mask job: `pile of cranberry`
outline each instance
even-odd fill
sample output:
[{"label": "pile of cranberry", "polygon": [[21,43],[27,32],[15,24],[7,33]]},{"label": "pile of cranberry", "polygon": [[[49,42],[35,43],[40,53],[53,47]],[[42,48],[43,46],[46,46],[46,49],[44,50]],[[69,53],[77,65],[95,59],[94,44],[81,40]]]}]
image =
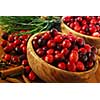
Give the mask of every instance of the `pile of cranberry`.
[{"label": "pile of cranberry", "polygon": [[67,34],[61,34],[55,29],[50,30],[52,31],[45,32],[42,34],[37,35],[34,37],[32,42],[33,46],[34,49],[37,55],[43,59],[43,60],[52,65],[63,70],[65,70],[75,72],[81,72],[86,71],[90,69],[94,66],[96,60],[96,56],[97,50],[94,46],[90,46],[89,44],[86,44],[83,38],[73,36],[70,32],[67,36]]},{"label": "pile of cranberry", "polygon": [[[28,37],[29,39],[30,35],[24,35],[18,36],[18,33],[20,32],[16,32],[16,33],[8,35],[7,33],[3,33],[1,37],[3,38],[2,42],[0,43],[0,47],[1,45],[5,53],[5,56],[4,54],[3,59],[7,62],[11,64],[19,65],[23,65],[25,68],[25,73],[26,77],[28,77],[32,82],[36,77],[36,76],[32,70],[31,69],[28,63],[26,55],[27,51],[27,45]],[[26,32],[23,30],[19,31],[22,32]]]},{"label": "pile of cranberry", "polygon": [[100,37],[100,16],[67,16],[63,18],[64,23],[72,29],[82,34],[88,35],[96,37]]}]

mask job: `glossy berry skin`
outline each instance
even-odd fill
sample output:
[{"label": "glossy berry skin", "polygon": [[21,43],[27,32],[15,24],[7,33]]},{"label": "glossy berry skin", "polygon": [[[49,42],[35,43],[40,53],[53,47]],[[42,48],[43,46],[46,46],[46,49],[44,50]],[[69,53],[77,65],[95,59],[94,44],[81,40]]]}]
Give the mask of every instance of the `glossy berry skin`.
[{"label": "glossy berry skin", "polygon": [[22,47],[22,51],[25,55],[27,52],[27,47],[25,46]]},{"label": "glossy berry skin", "polygon": [[76,25],[74,28],[75,31],[79,32],[81,28],[79,25]]},{"label": "glossy berry skin", "polygon": [[88,51],[84,48],[80,48],[79,51],[80,52],[83,54],[86,54],[87,52]]},{"label": "glossy berry skin", "polygon": [[75,63],[68,62],[67,66],[67,70],[73,72],[77,71],[76,70],[76,66]]},{"label": "glossy berry skin", "polygon": [[34,72],[32,71],[31,71],[28,76],[29,80],[33,81],[34,80],[36,79],[36,76]]},{"label": "glossy berry skin", "polygon": [[22,54],[22,51],[18,45],[16,48],[15,46],[15,50],[16,54],[19,54],[17,55]]},{"label": "glossy berry skin", "polygon": [[54,53],[55,54],[59,54],[61,52],[59,50],[55,50]]},{"label": "glossy berry skin", "polygon": [[47,55],[53,54],[54,53],[54,49],[48,49],[46,53],[47,53]]},{"label": "glossy berry skin", "polygon": [[44,50],[42,48],[38,48],[36,51],[36,52],[39,56],[43,56],[44,54]]},{"label": "glossy berry skin", "polygon": [[88,63],[87,61],[88,68],[92,68],[94,64],[93,61],[89,61]]},{"label": "glossy berry skin", "polygon": [[100,33],[99,32],[95,32],[91,35],[94,37],[100,37]]},{"label": "glossy berry skin", "polygon": [[76,69],[79,71],[84,71],[85,69],[85,68],[84,64],[80,61],[79,60],[76,64]]},{"label": "glossy berry skin", "polygon": [[21,43],[21,41],[19,40],[15,40],[14,43],[16,46],[20,45]]},{"label": "glossy berry skin", "polygon": [[65,57],[69,52],[70,51],[66,48],[65,48],[61,50],[61,55],[62,53]]},{"label": "glossy berry skin", "polygon": [[62,44],[63,48],[69,48],[71,46],[71,42],[69,40],[65,39]]},{"label": "glossy berry skin", "polygon": [[79,57],[77,56],[79,56],[77,51],[75,50],[74,50],[70,53],[69,60],[70,62],[74,63],[78,61]]},{"label": "glossy berry skin", "polygon": [[33,41],[33,43],[32,41],[34,49],[37,49],[39,47],[37,41]]},{"label": "glossy berry skin", "polygon": [[76,41],[79,46],[83,46],[85,44],[85,40],[82,38],[77,38]]},{"label": "glossy berry skin", "polygon": [[23,54],[19,56],[20,61],[24,60],[25,58],[26,60],[26,56],[27,55]]},{"label": "glossy berry skin", "polygon": [[32,70],[31,69],[30,66],[25,66],[25,72],[28,73]]},{"label": "glossy berry skin", "polygon": [[54,37],[54,41],[57,43],[58,43],[62,42],[63,38],[62,39],[62,35],[58,35]]},{"label": "glossy berry skin", "polygon": [[42,38],[41,37],[38,41],[38,45],[41,46],[45,46],[46,44],[46,40]]},{"label": "glossy berry skin", "polygon": [[53,48],[57,45],[56,44],[54,40],[49,40],[47,43],[47,47],[49,48]]},{"label": "glossy berry skin", "polygon": [[4,49],[4,52],[7,53],[11,52],[12,51],[12,47],[8,46],[7,45]]},{"label": "glossy berry skin", "polygon": [[52,37],[59,35],[58,34],[58,33],[57,29],[53,28],[54,29],[51,29],[50,33]]},{"label": "glossy berry skin", "polygon": [[63,54],[59,53],[54,56],[55,58],[55,60],[60,60],[65,56]]},{"label": "glossy berry skin", "polygon": [[1,40],[0,47],[1,45],[4,49],[5,46],[7,46],[7,42],[8,41],[4,40],[2,42]]},{"label": "glossy berry skin", "polygon": [[17,64],[18,64],[19,60],[18,56],[12,56],[11,59],[12,63]]},{"label": "glossy berry skin", "polygon": [[66,64],[64,62],[60,62],[59,64],[58,62],[58,68],[62,69],[63,70],[67,69],[66,68]]},{"label": "glossy berry skin", "polygon": [[25,59],[23,60],[22,61],[22,65],[27,66],[28,65],[28,61]]},{"label": "glossy berry skin", "polygon": [[94,47],[93,45],[91,49],[93,53],[97,54],[98,51],[96,47]]},{"label": "glossy berry skin", "polygon": [[87,51],[87,52],[91,52],[91,46],[89,44],[85,44],[84,47]]},{"label": "glossy berry skin", "polygon": [[11,55],[9,54],[5,54],[4,58],[6,61],[10,61],[11,59]]},{"label": "glossy berry skin", "polygon": [[14,36],[13,35],[9,35],[8,37],[8,41],[11,42],[15,41],[14,40]]},{"label": "glossy berry skin", "polygon": [[47,63],[53,63],[54,59],[53,55],[46,55],[44,59]]},{"label": "glossy berry skin", "polygon": [[49,32],[45,32],[43,36],[41,37],[46,40],[47,40],[51,38],[51,36]]}]

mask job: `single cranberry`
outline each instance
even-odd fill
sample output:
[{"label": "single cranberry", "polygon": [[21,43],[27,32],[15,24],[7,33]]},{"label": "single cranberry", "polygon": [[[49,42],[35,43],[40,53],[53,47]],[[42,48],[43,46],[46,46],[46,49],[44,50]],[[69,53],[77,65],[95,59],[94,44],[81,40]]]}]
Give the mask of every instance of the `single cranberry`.
[{"label": "single cranberry", "polygon": [[20,61],[24,60],[25,58],[26,60],[26,56],[27,55],[23,54],[19,56]]},{"label": "single cranberry", "polygon": [[53,54],[54,53],[54,49],[48,49],[46,53],[47,53],[47,55]]},{"label": "single cranberry", "polygon": [[44,51],[42,48],[38,48],[36,51],[36,52],[39,56],[43,56],[45,52]]},{"label": "single cranberry", "polygon": [[59,43],[63,41],[62,35],[58,35],[54,37],[54,41],[57,43]]},{"label": "single cranberry", "polygon": [[96,61],[96,54],[92,53],[94,52],[89,52],[88,56],[89,58],[90,59],[94,61]]},{"label": "single cranberry", "polygon": [[92,68],[94,64],[93,61],[88,61],[90,62],[87,62],[88,67],[91,68]]},{"label": "single cranberry", "polygon": [[8,38],[9,43],[10,42],[14,42],[14,36],[13,35],[9,35]]},{"label": "single cranberry", "polygon": [[87,25],[83,25],[82,28],[83,31],[85,31],[87,27]]},{"label": "single cranberry", "polygon": [[65,48],[61,50],[61,54],[65,55],[66,56],[69,52],[70,51],[66,48]]},{"label": "single cranberry", "polygon": [[27,66],[28,65],[28,61],[25,59],[23,60],[22,61],[22,65]]},{"label": "single cranberry", "polygon": [[47,40],[51,38],[51,36],[49,32],[45,32],[42,37],[43,39]]},{"label": "single cranberry", "polygon": [[96,24],[97,22],[98,21],[94,18],[90,20],[91,25],[92,24]]},{"label": "single cranberry", "polygon": [[76,70],[76,66],[75,63],[69,62],[67,64],[67,70],[73,72],[77,71]]},{"label": "single cranberry", "polygon": [[34,72],[32,71],[31,71],[28,76],[29,80],[33,81],[34,80],[36,79],[36,76]]},{"label": "single cranberry", "polygon": [[80,61],[79,60],[76,64],[76,69],[79,71],[84,71],[85,69],[85,68],[84,64]]},{"label": "single cranberry", "polygon": [[21,44],[20,46],[21,50],[24,46],[27,46],[25,44]]},{"label": "single cranberry", "polygon": [[0,46],[4,47],[7,46],[7,42],[8,41],[4,40],[2,42],[1,40]]},{"label": "single cranberry", "polygon": [[61,52],[59,50],[55,50],[54,52],[55,54],[59,54]]},{"label": "single cranberry", "polygon": [[91,46],[89,44],[85,44],[84,47],[87,51],[87,52],[91,52]]},{"label": "single cranberry", "polygon": [[84,34],[86,33],[82,30],[80,30],[79,33]]},{"label": "single cranberry", "polygon": [[[34,48],[37,49],[39,47],[37,41],[32,41],[33,45]],[[20,45],[21,49],[23,45],[24,45],[26,44],[22,44]]]},{"label": "single cranberry", "polygon": [[81,22],[82,21],[82,17],[80,15],[78,18],[77,16],[77,21]]},{"label": "single cranberry", "polygon": [[84,46],[85,42],[86,41],[82,38],[78,37],[76,40],[77,44],[80,46]]},{"label": "single cranberry", "polygon": [[18,56],[12,56],[11,59],[12,63],[17,64],[19,61]]},{"label": "single cranberry", "polygon": [[82,25],[84,25],[88,23],[86,22],[88,21],[84,20],[82,21]]},{"label": "single cranberry", "polygon": [[46,55],[44,59],[47,63],[53,63],[54,59],[53,55]]},{"label": "single cranberry", "polygon": [[28,38],[28,35],[21,35],[19,38],[22,40],[24,40]]},{"label": "single cranberry", "polygon": [[62,44],[63,47],[65,48],[69,48],[71,46],[71,42],[69,40],[65,39]]},{"label": "single cranberry", "polygon": [[86,49],[82,47],[82,48],[79,49],[79,53],[80,52],[84,54],[88,53],[87,52],[87,50]]},{"label": "single cranberry", "polygon": [[21,41],[19,40],[15,40],[14,43],[16,46],[21,44]]},{"label": "single cranberry", "polygon": [[63,70],[67,69],[66,68],[66,64],[64,62],[60,62],[59,64],[58,62],[58,68],[62,69]]},{"label": "single cranberry", "polygon": [[1,37],[5,40],[9,39],[8,38],[8,34],[5,32],[1,34]]},{"label": "single cranberry", "polygon": [[74,28],[75,31],[79,32],[81,29],[82,28],[78,25],[77,24]]},{"label": "single cranberry", "polygon": [[46,40],[42,38],[38,39],[38,45],[41,46],[45,46],[46,44]]},{"label": "single cranberry", "polygon": [[72,41],[70,42],[75,42],[76,40],[76,36],[72,35],[72,33],[70,31],[67,36],[66,34],[68,40]]},{"label": "single cranberry", "polygon": [[16,40],[20,37],[16,35],[15,37],[14,35],[14,40]]},{"label": "single cranberry", "polygon": [[32,70],[31,69],[30,66],[25,66],[25,72],[28,73]]},{"label": "single cranberry", "polygon": [[9,43],[8,46],[10,46],[12,49],[16,47],[14,43]]},{"label": "single cranberry", "polygon": [[74,24],[74,26],[79,26],[79,22],[76,21],[72,24]]},{"label": "single cranberry", "polygon": [[27,46],[23,46],[22,49],[22,51],[25,55],[27,52]]},{"label": "single cranberry", "polygon": [[97,27],[93,26],[89,28],[89,31],[92,33],[96,32],[96,28]]},{"label": "single cranberry", "polygon": [[4,52],[7,53],[11,52],[12,51],[12,47],[8,46],[7,45],[4,49]]},{"label": "single cranberry", "polygon": [[79,57],[78,56],[78,52],[75,50],[73,50],[70,54],[69,58],[70,62],[74,63],[78,61]]},{"label": "single cranberry", "polygon": [[6,61],[10,61],[11,59],[11,55],[9,54],[5,54],[4,58]]},{"label": "single cranberry", "polygon": [[59,53],[54,56],[55,58],[55,60],[59,60],[65,57],[64,56],[62,53]]},{"label": "single cranberry", "polygon": [[72,16],[67,16],[65,17],[64,17],[63,21],[66,23],[70,21],[71,17]]},{"label": "single cranberry", "polygon": [[27,40],[23,40],[22,43],[22,44],[27,45]]},{"label": "single cranberry", "polygon": [[86,20],[90,21],[91,20],[91,16],[86,16]]},{"label": "single cranberry", "polygon": [[73,30],[74,26],[74,23],[71,23],[70,25],[70,29],[71,27]]},{"label": "single cranberry", "polygon": [[58,33],[57,29],[53,28],[54,29],[51,29],[50,33],[52,37],[54,37],[59,34]]},{"label": "single cranberry", "polygon": [[99,32],[95,32],[91,35],[94,37],[100,37],[100,33]]},{"label": "single cranberry", "polygon": [[42,50],[47,51],[48,50],[47,46],[43,46],[42,49]]},{"label": "single cranberry", "polygon": [[54,40],[49,40],[47,43],[47,47],[49,48],[53,48],[57,45],[56,44]]}]

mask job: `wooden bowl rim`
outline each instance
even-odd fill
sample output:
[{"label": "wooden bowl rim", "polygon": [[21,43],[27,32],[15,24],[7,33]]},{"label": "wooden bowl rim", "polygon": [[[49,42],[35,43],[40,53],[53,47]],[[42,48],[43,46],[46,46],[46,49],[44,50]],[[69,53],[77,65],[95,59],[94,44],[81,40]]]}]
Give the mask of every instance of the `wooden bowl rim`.
[{"label": "wooden bowl rim", "polygon": [[65,27],[69,30],[71,30],[73,32],[77,35],[79,35],[83,37],[93,39],[97,40],[100,39],[100,37],[95,37],[87,35],[85,35],[75,31],[66,25],[63,21],[64,16],[63,18],[62,16],[61,22],[64,26]]},{"label": "wooden bowl rim", "polygon": [[[32,42],[33,39],[36,35],[46,33],[44,32],[48,32],[49,31],[45,31],[41,32],[40,32],[33,35],[29,38],[28,43],[29,45],[30,43],[31,48],[30,46],[32,56],[35,56],[35,60],[36,59],[40,62],[44,63],[44,64],[49,66],[49,67],[53,68],[58,71],[60,71],[66,73],[74,75],[72,74],[77,75],[79,75],[86,74],[92,71],[92,70],[96,70],[98,67],[98,60],[96,60],[95,64],[92,68],[87,71],[81,72],[73,72],[65,70],[64,70],[57,68],[54,66],[48,63],[43,60],[41,60],[43,59],[39,57],[36,53],[33,47]],[[60,31],[59,33],[61,34]],[[65,34],[64,32],[63,34]],[[28,55],[27,54],[27,56],[28,56]]]}]

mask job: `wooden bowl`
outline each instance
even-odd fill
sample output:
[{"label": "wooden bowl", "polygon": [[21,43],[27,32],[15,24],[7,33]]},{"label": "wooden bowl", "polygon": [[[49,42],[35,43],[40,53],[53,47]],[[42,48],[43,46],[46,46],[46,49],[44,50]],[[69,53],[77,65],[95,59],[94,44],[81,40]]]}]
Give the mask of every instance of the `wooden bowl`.
[{"label": "wooden bowl", "polygon": [[96,62],[93,68],[87,71],[83,72],[72,72],[64,70],[62,70],[58,68],[56,68],[56,67],[49,64],[40,58],[35,52],[32,45],[32,41],[35,36],[39,34],[43,34],[45,32],[40,32],[42,33],[38,33],[30,37],[29,42],[28,40],[27,51],[27,56],[29,64],[32,69],[36,74],[37,76],[46,82],[54,82],[52,83],[59,82],[83,82],[85,80],[89,79],[96,71],[98,67],[98,59]]},{"label": "wooden bowl", "polygon": [[88,44],[96,46],[98,48],[100,48],[100,38],[99,37],[95,37],[82,34],[75,31],[69,27],[63,22],[63,18],[62,17],[61,25],[61,29],[63,33],[66,33],[70,32],[75,35],[81,37],[85,39],[86,43],[88,43]]}]

